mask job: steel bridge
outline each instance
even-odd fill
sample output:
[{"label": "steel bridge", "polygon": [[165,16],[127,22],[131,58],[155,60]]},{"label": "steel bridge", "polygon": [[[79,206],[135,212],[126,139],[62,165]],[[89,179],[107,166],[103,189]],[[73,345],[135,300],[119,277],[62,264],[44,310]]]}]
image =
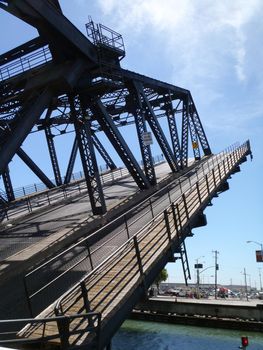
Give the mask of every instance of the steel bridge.
[{"label": "steel bridge", "polygon": [[[1,55],[0,60],[0,172],[5,190],[0,192],[1,228],[9,221],[11,227],[13,220],[23,223],[24,212],[28,210],[27,218],[34,214],[35,206],[48,207],[72,197],[77,201],[82,199],[81,191],[87,192],[93,222],[82,221],[80,227],[74,228],[72,238],[59,236],[58,232],[49,232],[49,236],[55,236],[57,245],[36,254],[37,260],[28,259],[28,265],[19,266],[11,273],[22,273],[30,317],[0,322],[4,326],[13,331],[16,326],[16,346],[34,343],[49,347],[102,349],[109,346],[111,338],[137,302],[147,295],[147,291],[156,276],[169,260],[181,259],[186,282],[190,277],[185,244],[185,239],[192,235],[191,229],[206,224],[204,210],[215,196],[229,188],[227,180],[232,174],[240,170],[239,166],[251,152],[249,142],[230,147],[216,156],[212,153],[191,93],[185,89],[126,70],[121,67],[121,61],[125,55],[124,43],[121,35],[101,24],[96,24],[90,19],[86,26],[87,36],[83,35],[63,14],[58,0],[0,0],[0,8],[6,11],[36,28],[39,36]],[[39,179],[47,190],[34,194],[17,196],[12,184],[11,161],[16,161],[17,155]],[[32,133],[44,134],[53,174],[54,181],[41,169],[41,159],[33,160],[22,147]],[[127,176],[131,178],[137,189],[137,194],[113,210],[109,203],[106,185]],[[69,133],[74,134],[65,174],[62,174],[55,140]],[[170,175],[164,180],[160,181],[151,150],[152,139],[159,145],[162,153],[161,160],[168,164]],[[134,156],[125,139],[125,126],[133,127],[136,131],[142,164]],[[104,141],[105,137],[110,143],[125,167],[118,168]],[[74,167],[79,154],[84,176],[79,180],[74,179]],[[105,161],[107,172],[99,174],[98,155]],[[167,133],[160,125],[164,120],[167,126]],[[13,339],[5,339],[3,344],[14,343]],[[12,231],[4,229],[8,240]]]}]

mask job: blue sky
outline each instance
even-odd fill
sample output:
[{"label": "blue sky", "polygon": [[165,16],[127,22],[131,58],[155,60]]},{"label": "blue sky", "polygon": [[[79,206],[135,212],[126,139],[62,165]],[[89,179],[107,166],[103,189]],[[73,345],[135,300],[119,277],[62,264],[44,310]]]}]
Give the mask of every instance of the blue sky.
[{"label": "blue sky", "polygon": [[[134,0],[96,0],[92,1],[80,0],[60,0],[65,15],[84,33],[89,14],[94,21],[102,23],[121,33],[125,40],[126,56],[122,62],[122,66],[131,70],[190,90],[194,99],[212,150],[215,154],[234,142],[250,139],[254,156],[254,161],[243,164],[241,173],[234,175],[230,181],[230,190],[212,201],[214,205],[206,210],[208,226],[194,231],[195,235],[186,241],[191,269],[194,278],[193,264],[201,255],[206,267],[213,265],[212,250],[219,250],[219,282],[226,283],[240,284],[244,279],[241,271],[246,268],[253,286],[259,287],[259,269],[263,264],[255,262],[254,250],[258,247],[254,243],[246,244],[247,239],[263,243],[262,187],[263,113],[262,103],[263,89],[263,72],[262,68],[263,56],[262,40],[263,34],[263,2],[259,0],[244,1],[240,0],[215,2],[211,0],[150,0],[146,1]],[[9,15],[0,11],[1,33],[1,53],[37,35],[35,30]],[[169,281],[182,281],[181,267],[179,263],[169,265]],[[23,175],[13,180],[16,187],[34,182],[29,173],[23,172]],[[36,136],[33,137],[25,144],[33,158],[38,156],[39,148],[31,146],[37,144]],[[203,272],[205,282],[212,282],[213,268]],[[11,168],[19,175],[23,166],[18,162],[18,166],[11,164]],[[50,171],[50,167],[47,163],[45,171]],[[158,149],[154,149],[153,153],[158,153]],[[68,147],[64,142],[63,147]]]}]

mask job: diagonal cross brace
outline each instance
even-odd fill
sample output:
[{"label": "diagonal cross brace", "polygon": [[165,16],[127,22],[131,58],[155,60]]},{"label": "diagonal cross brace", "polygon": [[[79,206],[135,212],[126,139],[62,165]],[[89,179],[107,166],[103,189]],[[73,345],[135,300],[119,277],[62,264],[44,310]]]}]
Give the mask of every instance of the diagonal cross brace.
[{"label": "diagonal cross brace", "polygon": [[96,100],[90,107],[94,115],[98,121],[102,128],[102,129],[107,136],[130,173],[139,187],[141,189],[145,189],[150,188],[150,184],[144,174],[132,153],[121,134],[115,125],[112,119],[108,113],[107,113],[106,109],[100,100]]},{"label": "diagonal cross brace", "polygon": [[150,126],[159,145],[172,171],[173,172],[177,172],[180,168],[168,142],[156,117],[152,107],[143,89],[143,85],[139,83],[138,85],[140,93],[142,96],[144,100],[145,104],[147,108],[146,119]]}]

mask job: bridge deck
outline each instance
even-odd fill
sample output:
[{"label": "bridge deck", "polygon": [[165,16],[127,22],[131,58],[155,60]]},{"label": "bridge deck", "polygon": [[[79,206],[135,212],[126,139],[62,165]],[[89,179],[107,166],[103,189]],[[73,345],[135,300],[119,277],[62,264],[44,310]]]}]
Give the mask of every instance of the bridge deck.
[{"label": "bridge deck", "polygon": [[[122,311],[133,297],[137,293],[137,301],[147,290],[153,279],[151,273],[160,262],[159,269],[169,258],[175,249],[185,237],[185,232],[198,213],[203,210],[213,197],[219,192],[222,185],[239,164],[244,161],[244,158],[249,151],[245,144],[229,154],[224,154],[213,162],[213,168],[203,168],[203,176],[195,181],[188,190],[183,193],[177,201],[172,203],[161,213],[97,267],[66,293],[56,302],[38,316],[41,318],[61,315],[68,316],[92,311],[101,313],[101,330],[104,336],[108,331],[106,326],[110,323],[117,322],[116,318]],[[19,337],[35,338],[47,336],[51,334],[59,334],[58,324],[54,323],[49,326],[45,325],[40,326],[28,325],[19,333]],[[85,331],[85,324],[75,320],[68,323],[67,333],[79,327],[83,328],[84,332],[79,337],[68,335],[67,340],[70,347],[84,343],[89,344],[96,334]],[[102,346],[105,340],[100,340]]]}]

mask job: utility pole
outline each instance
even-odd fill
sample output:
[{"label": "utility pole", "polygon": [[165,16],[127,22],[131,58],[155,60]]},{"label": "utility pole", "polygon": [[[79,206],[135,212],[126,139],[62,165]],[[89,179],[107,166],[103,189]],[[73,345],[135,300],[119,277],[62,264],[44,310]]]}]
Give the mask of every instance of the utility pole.
[{"label": "utility pole", "polygon": [[244,276],[245,288],[245,292],[247,301],[248,301],[248,297],[247,282],[247,277],[246,270],[244,267],[244,274],[243,272]]},{"label": "utility pole", "polygon": [[259,275],[260,287],[260,291],[262,291],[262,286],[261,273],[261,268],[259,268]]},{"label": "utility pole", "polygon": [[218,257],[219,251],[215,250],[216,251],[212,251],[212,253],[216,254],[214,255],[215,259],[215,299],[217,299],[217,272],[219,268],[218,265],[217,260],[218,262]]}]

